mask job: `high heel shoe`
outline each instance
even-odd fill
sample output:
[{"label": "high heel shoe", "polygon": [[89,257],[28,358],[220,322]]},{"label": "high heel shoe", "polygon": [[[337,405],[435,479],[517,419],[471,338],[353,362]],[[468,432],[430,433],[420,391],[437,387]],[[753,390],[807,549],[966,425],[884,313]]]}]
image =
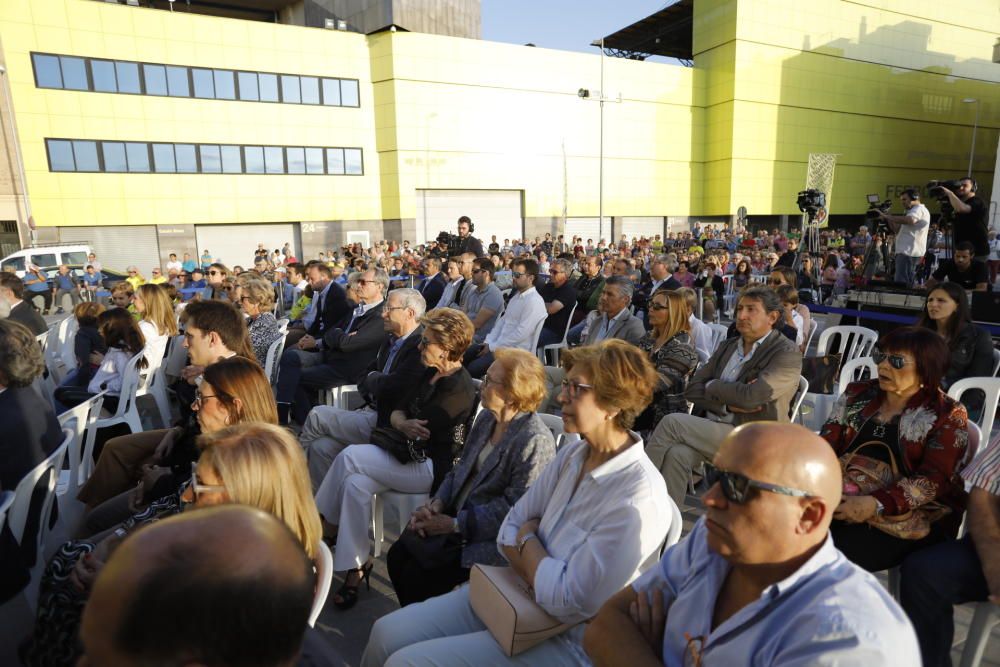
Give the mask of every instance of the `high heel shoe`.
[{"label": "high heel shoe", "polygon": [[[374,562],[367,562],[360,569],[349,571],[345,577],[345,581],[336,594],[339,600],[335,599],[334,602],[335,606],[343,610],[349,609],[357,603],[360,584],[363,581],[370,592],[370,576],[374,566]],[[360,577],[357,584],[353,585],[349,585],[347,581],[351,572],[359,573]]]}]

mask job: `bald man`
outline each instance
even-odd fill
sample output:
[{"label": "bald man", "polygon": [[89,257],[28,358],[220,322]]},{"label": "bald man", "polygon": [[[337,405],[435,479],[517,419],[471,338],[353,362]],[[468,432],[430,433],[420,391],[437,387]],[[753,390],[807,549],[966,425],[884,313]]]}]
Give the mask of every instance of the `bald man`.
[{"label": "bald man", "polygon": [[685,540],[667,550],[660,564],[611,598],[588,626],[583,645],[595,665],[700,665],[837,666],[920,665],[915,633],[900,608],[873,577],[846,559],[829,539],[829,524],[841,494],[840,466],[827,442],[799,425],[756,422],[736,428],[725,438],[711,465],[705,465],[706,480],[710,483],[702,498],[707,511]]},{"label": "bald man", "polygon": [[109,560],[94,587],[82,619],[81,636],[85,654],[78,665],[113,667],[128,665],[206,664],[275,667],[295,664],[307,625],[314,595],[315,577],[312,564],[293,533],[276,518],[259,510],[234,504],[188,512],[147,526],[124,541]]}]

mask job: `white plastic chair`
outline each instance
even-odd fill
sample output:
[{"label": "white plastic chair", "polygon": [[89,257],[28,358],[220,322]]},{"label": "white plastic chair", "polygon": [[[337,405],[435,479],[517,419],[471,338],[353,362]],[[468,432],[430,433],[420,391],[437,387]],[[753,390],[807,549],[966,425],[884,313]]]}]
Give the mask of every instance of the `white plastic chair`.
[{"label": "white plastic chair", "polygon": [[142,383],[138,365],[144,357],[143,352],[138,352],[128,363],[124,371],[117,409],[114,414],[107,417],[99,418],[96,424],[96,428],[104,428],[121,423],[127,424],[133,434],[143,430],[136,400],[136,395]]},{"label": "white plastic chair", "polygon": [[878,368],[873,358],[867,357],[857,357],[847,362],[842,365],[837,384],[834,391],[834,396],[839,397],[850,383],[864,379],[864,371],[868,370],[868,379],[875,379],[878,375]]},{"label": "white plastic chair", "polygon": [[323,609],[330,590],[333,576],[333,558],[330,549],[324,542],[320,541],[319,548],[315,565],[317,573],[317,581],[312,609],[308,621],[309,627],[314,627]]},{"label": "white plastic chair", "polygon": [[180,377],[181,372],[186,364],[188,354],[188,350],[184,346],[184,334],[179,334],[171,338],[168,344],[163,364],[163,369],[166,376],[176,379]]},{"label": "white plastic chair", "polygon": [[580,438],[579,434],[567,434],[564,429],[564,425],[561,416],[553,415],[545,413],[537,413],[545,425],[552,432],[555,442],[557,451],[567,444],[578,441]]},{"label": "white plastic chair", "polygon": [[15,493],[12,491],[4,491],[0,493],[0,531],[2,531],[5,524],[7,513],[15,498]]},{"label": "white plastic chair", "polygon": [[373,496],[372,513],[373,527],[374,558],[378,558],[381,553],[382,544],[384,540],[384,514],[387,507],[393,510],[397,517],[400,533],[405,527],[409,518],[416,509],[429,501],[429,495],[425,493],[406,493],[390,490]]},{"label": "white plastic chair", "polygon": [[790,408],[790,421],[793,422],[798,418],[800,409],[803,401],[808,390],[809,384],[805,377],[800,376],[798,389],[794,395]]},{"label": "white plastic chair", "polygon": [[804,346],[803,351],[808,352],[812,340],[818,327],[818,321],[813,317],[810,321],[809,330],[807,334]]},{"label": "white plastic chair", "polygon": [[[841,354],[841,364],[859,357],[869,356],[878,338],[878,333],[870,328],[858,326],[839,325],[826,328],[821,334],[817,346],[817,357],[829,354]],[[838,341],[835,349],[831,349],[831,341],[836,336]]]},{"label": "white plastic chair", "polygon": [[69,528],[69,534],[74,534],[77,524],[86,511],[86,506],[76,499],[80,489],[89,478],[94,468],[93,456],[96,434],[96,425],[106,392],[102,392],[58,416],[60,426],[64,429],[72,431],[74,437],[70,442],[66,452],[67,466],[59,472],[56,494],[61,497],[60,506],[60,519]]},{"label": "white plastic chair", "polygon": [[666,536],[658,551],[650,555],[647,559],[640,567],[640,571],[644,572],[657,564],[667,549],[679,542],[683,531],[683,517],[679,508],[673,500],[668,497],[669,507],[670,522]]},{"label": "white plastic chair", "polygon": [[148,358],[148,366],[140,372],[140,384],[136,393],[136,398],[144,396],[152,396],[164,428],[169,428],[171,421],[171,413],[169,400],[167,394],[167,380],[163,366],[164,358],[162,355],[158,360]]},{"label": "white plastic chair", "polygon": [[546,352],[552,352],[553,365],[559,366],[559,350],[568,348],[567,336],[572,324],[573,318],[579,302],[574,302],[572,309],[570,311],[563,337],[560,342],[543,346],[539,353],[539,357],[544,365],[547,363],[546,356]]},{"label": "white plastic chair", "polygon": [[284,337],[287,333],[290,320],[287,318],[282,318],[277,320],[279,331],[282,335]]},{"label": "white plastic chair", "polygon": [[537,324],[532,336],[530,348],[527,350],[534,352],[539,357],[543,364],[545,364],[544,355],[541,354],[538,348],[538,344],[541,332],[546,318],[542,318]]},{"label": "white plastic chair", "polygon": [[993,375],[997,377],[1000,372],[1000,349],[994,348],[993,353]]},{"label": "white plastic chair", "polygon": [[726,339],[728,332],[728,328],[724,325],[716,323],[707,323],[708,328],[711,330],[712,336],[710,343],[710,347],[713,354]]},{"label": "white plastic chair", "polygon": [[964,378],[954,383],[947,392],[949,396],[956,400],[960,400],[963,393],[968,390],[978,389],[986,393],[982,413],[977,424],[985,437],[989,440],[994,423],[995,415],[1000,399],[1000,378],[973,377],[971,378]]},{"label": "white plastic chair", "polygon": [[270,380],[272,387],[276,385],[278,377],[279,362],[284,350],[285,342],[285,335],[281,335],[274,341],[270,345],[267,352],[264,370],[266,377]]}]

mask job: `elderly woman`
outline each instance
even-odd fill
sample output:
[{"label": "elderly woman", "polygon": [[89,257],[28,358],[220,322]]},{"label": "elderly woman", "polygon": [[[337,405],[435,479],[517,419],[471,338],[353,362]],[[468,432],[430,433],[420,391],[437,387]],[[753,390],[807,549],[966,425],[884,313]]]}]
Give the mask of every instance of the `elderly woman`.
[{"label": "elderly woman", "polygon": [[282,335],[273,312],[275,297],[274,289],[269,281],[254,273],[246,272],[236,278],[236,288],[234,292],[234,299],[248,319],[248,332],[255,356],[262,367],[266,364],[268,350],[272,343]]},{"label": "elderly woman", "polygon": [[387,558],[388,571],[401,606],[419,602],[447,592],[468,580],[472,564],[505,565],[496,547],[496,538],[504,517],[555,455],[555,446],[551,432],[535,412],[545,396],[545,376],[542,364],[535,356],[523,350],[499,349],[492,364],[484,375],[481,394],[481,411],[466,440],[462,458],[444,479],[431,501],[415,512],[403,537],[390,548]]},{"label": "elderly woman", "polygon": [[[910,552],[954,537],[965,508],[965,491],[957,470],[966,453],[968,438],[965,408],[945,394],[939,387],[949,360],[948,347],[939,335],[923,327],[899,327],[881,339],[872,356],[878,364],[878,379],[849,384],[819,435],[829,441],[845,468],[844,498],[835,512],[831,532],[835,545],[851,560],[872,573],[898,566]],[[923,531],[916,522],[926,517]]]},{"label": "elderly woman", "polygon": [[[582,648],[583,623],[613,594],[638,577],[645,563],[656,558],[669,526],[670,504],[663,478],[645,455],[641,438],[630,430],[633,420],[650,402],[657,377],[648,359],[637,347],[616,339],[567,351],[561,358],[567,371],[560,399],[565,430],[581,434],[582,440],[565,446],[511,510],[500,529],[496,544],[543,611],[574,627],[517,655],[516,665],[570,665],[587,664]],[[513,663],[471,608],[469,586],[383,616],[374,626],[362,662],[364,666],[428,664],[443,665],[507,665]]]},{"label": "elderly woman", "polygon": [[464,440],[465,427],[473,408],[475,389],[471,378],[462,365],[462,357],[472,341],[474,329],[468,317],[460,311],[449,308],[436,308],[419,319],[424,328],[420,344],[422,362],[427,367],[423,377],[399,397],[386,419],[382,409],[372,435],[373,444],[351,445],[338,455],[315,496],[328,541],[336,543],[334,570],[346,572],[344,584],[334,597],[334,605],[348,610],[357,602],[359,583],[370,576],[372,564],[369,558],[368,528],[371,522],[373,495],[390,489],[413,494],[434,492],[451,469],[454,459]]},{"label": "elderly woman", "polygon": [[684,296],[675,291],[660,290],[652,296],[648,305],[650,329],[637,344],[649,357],[659,376],[652,402],[635,422],[636,431],[648,431],[654,428],[665,415],[676,412],[687,412],[688,406],[683,394],[688,381],[698,364],[698,356],[690,332],[688,304]]}]

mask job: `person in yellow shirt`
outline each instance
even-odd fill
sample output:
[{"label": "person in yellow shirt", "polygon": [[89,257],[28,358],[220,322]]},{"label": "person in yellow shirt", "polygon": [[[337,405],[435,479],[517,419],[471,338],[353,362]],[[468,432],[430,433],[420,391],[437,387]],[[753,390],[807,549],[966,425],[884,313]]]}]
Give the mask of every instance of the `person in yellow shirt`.
[{"label": "person in yellow shirt", "polygon": [[169,281],[166,276],[162,275],[162,270],[158,267],[153,267],[151,277],[148,282],[151,284],[163,284]]},{"label": "person in yellow shirt", "polygon": [[128,277],[126,280],[132,287],[133,291],[146,282],[146,280],[135,265],[127,267]]}]

